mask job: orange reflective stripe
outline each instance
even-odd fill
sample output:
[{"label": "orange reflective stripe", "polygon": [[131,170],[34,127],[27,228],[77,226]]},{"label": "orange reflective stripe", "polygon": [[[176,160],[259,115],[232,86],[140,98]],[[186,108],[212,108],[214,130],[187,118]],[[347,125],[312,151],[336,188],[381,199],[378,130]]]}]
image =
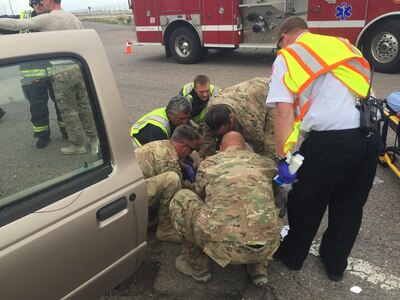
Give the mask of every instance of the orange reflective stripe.
[{"label": "orange reflective stripe", "polygon": [[355,67],[355,66],[347,62],[342,65],[349,69],[361,76],[362,76],[365,81],[368,82],[369,82],[369,76],[364,74],[364,73],[358,71],[360,70]]},{"label": "orange reflective stripe", "polygon": [[293,49],[289,48],[285,49],[300,65],[306,73],[310,76],[312,76],[313,72],[312,71],[308,66],[302,59]]},{"label": "orange reflective stripe", "polygon": [[302,42],[298,42],[296,43],[304,47],[314,58],[315,59],[320,63],[323,67],[324,68],[328,67],[328,64],[313,50],[307,45]]}]

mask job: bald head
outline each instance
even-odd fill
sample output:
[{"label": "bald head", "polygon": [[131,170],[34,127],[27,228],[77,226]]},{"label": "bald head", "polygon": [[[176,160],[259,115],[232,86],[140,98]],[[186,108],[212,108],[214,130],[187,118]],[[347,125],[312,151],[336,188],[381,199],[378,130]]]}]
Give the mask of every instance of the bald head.
[{"label": "bald head", "polygon": [[221,151],[223,151],[229,147],[234,145],[239,147],[244,150],[246,149],[246,145],[245,141],[243,137],[239,132],[233,131],[228,131],[223,137],[221,143]]}]

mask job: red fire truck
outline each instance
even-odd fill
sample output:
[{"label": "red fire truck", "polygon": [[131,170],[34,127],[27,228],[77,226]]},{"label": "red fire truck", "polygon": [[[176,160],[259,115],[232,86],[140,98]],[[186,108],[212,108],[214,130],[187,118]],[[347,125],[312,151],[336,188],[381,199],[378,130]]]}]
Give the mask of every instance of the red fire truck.
[{"label": "red fire truck", "polygon": [[165,46],[167,56],[173,56],[178,63],[189,64],[194,63],[205,56],[209,48],[254,48],[275,49],[277,29],[284,19],[295,14],[307,20],[311,32],[345,37],[362,50],[365,56],[378,72],[396,73],[400,71],[400,0],[242,0],[132,0],[128,0],[134,14],[138,45],[156,44]]}]

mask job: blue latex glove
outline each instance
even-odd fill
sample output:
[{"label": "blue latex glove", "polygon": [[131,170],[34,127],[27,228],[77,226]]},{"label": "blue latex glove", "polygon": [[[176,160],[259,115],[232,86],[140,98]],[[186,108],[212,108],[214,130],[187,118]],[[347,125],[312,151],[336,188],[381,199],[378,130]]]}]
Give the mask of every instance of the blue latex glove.
[{"label": "blue latex glove", "polygon": [[294,182],[296,180],[297,176],[297,172],[293,173],[295,174],[290,174],[289,170],[289,166],[287,162],[285,161],[283,162],[279,162],[278,167],[278,175],[281,180],[282,181],[286,184],[290,184]]},{"label": "blue latex glove", "polygon": [[196,179],[196,176],[194,168],[192,166],[188,165],[186,169],[183,172],[187,179],[192,183],[194,183]]}]

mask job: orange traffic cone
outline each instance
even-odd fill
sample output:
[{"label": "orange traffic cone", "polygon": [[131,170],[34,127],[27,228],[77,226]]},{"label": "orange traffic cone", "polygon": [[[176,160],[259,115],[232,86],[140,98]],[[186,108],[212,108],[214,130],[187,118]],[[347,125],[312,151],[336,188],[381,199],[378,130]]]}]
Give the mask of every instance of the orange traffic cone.
[{"label": "orange traffic cone", "polygon": [[125,53],[132,53],[133,51],[132,52],[132,48],[131,44],[132,46],[132,41],[126,40]]}]

